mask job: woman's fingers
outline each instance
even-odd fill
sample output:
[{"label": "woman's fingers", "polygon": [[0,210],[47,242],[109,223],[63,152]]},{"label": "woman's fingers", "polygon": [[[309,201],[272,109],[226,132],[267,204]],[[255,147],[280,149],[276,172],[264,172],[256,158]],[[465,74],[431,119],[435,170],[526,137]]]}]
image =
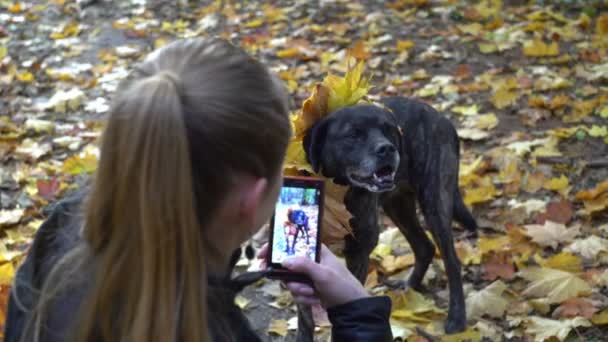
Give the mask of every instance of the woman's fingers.
[{"label": "woman's fingers", "polygon": [[312,306],[313,305],[321,304],[320,300],[316,297],[310,297],[300,296],[296,296],[295,298],[294,296],[294,301],[299,304],[310,305]]},{"label": "woman's fingers", "polygon": [[269,247],[268,243],[265,243],[261,248],[258,253],[257,259],[266,259],[268,255]]},{"label": "woman's fingers", "polygon": [[291,293],[295,296],[313,296],[315,293],[314,289],[310,286],[306,284],[291,282],[286,285],[287,286]]}]

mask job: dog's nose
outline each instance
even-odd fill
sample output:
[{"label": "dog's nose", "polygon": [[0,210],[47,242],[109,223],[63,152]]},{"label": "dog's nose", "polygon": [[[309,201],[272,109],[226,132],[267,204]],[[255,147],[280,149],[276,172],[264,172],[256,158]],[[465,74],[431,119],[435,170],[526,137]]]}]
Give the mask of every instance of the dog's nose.
[{"label": "dog's nose", "polygon": [[382,144],[378,146],[377,146],[375,151],[378,156],[383,157],[384,157],[395,152],[396,150],[394,146],[392,144],[388,143],[386,144]]}]

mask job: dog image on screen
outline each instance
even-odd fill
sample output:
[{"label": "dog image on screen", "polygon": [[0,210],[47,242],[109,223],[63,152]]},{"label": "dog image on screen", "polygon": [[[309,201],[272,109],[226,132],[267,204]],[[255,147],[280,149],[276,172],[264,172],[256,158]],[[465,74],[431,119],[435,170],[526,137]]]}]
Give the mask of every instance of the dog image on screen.
[{"label": "dog image on screen", "polygon": [[306,256],[315,261],[315,250],[316,252],[319,205],[319,194],[318,189],[311,188],[283,187],[281,190],[275,211],[275,217],[273,231],[274,236],[272,249],[272,263],[281,263],[285,258],[293,256]]},{"label": "dog image on screen", "polygon": [[[293,235],[292,244],[286,243],[286,248],[285,252],[291,255],[295,254],[295,244],[299,236],[304,236],[306,240],[306,245],[309,245],[309,220],[307,215],[305,211],[300,209],[288,209],[287,214],[287,220],[286,224],[289,228],[289,235]],[[289,248],[291,244],[291,249]],[[295,226],[295,229],[292,228]]]}]

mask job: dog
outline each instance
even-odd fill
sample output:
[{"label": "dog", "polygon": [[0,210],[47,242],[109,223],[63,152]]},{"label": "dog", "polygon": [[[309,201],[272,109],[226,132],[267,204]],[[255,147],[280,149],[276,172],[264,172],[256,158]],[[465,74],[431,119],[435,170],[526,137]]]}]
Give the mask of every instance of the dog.
[{"label": "dog", "polygon": [[[397,284],[401,287],[408,286],[420,292],[422,280],[435,254],[435,249],[416,216],[416,200],[419,205],[429,229],[442,255],[449,283],[449,306],[447,319],[444,327],[447,334],[463,331],[466,327],[465,303],[461,275],[461,265],[455,250],[451,228],[453,218],[473,234],[477,229],[476,221],[464,203],[458,187],[459,161],[459,139],[452,123],[430,106],[419,101],[401,97],[390,97],[380,100],[380,105],[358,105],[341,108],[316,122],[306,133],[303,143],[307,158],[314,171],[341,185],[349,186],[344,203],[351,215],[350,224],[354,233],[345,238],[344,254],[348,268],[360,282],[364,284],[368,271],[369,255],[377,244],[379,235],[379,222],[378,207],[382,208],[407,239],[415,254],[415,264],[408,281]],[[297,340],[303,341],[312,337],[312,332],[301,331]],[[309,311],[299,307],[300,315],[307,316]],[[308,317],[303,317],[302,322],[313,321]],[[300,330],[309,328],[300,323]]]},{"label": "dog", "polygon": [[289,234],[294,236],[293,241],[291,245],[291,249],[289,251],[289,246],[288,235],[286,235],[286,252],[291,254],[295,253],[295,245],[298,237],[301,232],[305,236],[307,246],[309,243],[309,227],[308,223],[309,219],[305,212],[302,210],[298,210],[288,209],[287,214],[287,220],[286,224],[290,227],[295,227],[294,231]]}]

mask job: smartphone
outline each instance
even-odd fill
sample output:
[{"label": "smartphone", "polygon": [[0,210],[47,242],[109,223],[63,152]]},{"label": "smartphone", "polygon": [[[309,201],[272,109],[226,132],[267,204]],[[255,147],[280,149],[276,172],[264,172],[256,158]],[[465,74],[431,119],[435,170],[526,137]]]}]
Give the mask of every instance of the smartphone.
[{"label": "smartphone", "polygon": [[282,262],[289,257],[302,256],[307,257],[316,262],[320,261],[320,248],[321,224],[323,215],[324,189],[324,180],[312,177],[285,177],[280,192],[270,224],[270,237],[269,242],[270,250],[268,256],[269,273],[268,277],[285,281],[311,282],[305,275],[289,271],[282,266]]}]

